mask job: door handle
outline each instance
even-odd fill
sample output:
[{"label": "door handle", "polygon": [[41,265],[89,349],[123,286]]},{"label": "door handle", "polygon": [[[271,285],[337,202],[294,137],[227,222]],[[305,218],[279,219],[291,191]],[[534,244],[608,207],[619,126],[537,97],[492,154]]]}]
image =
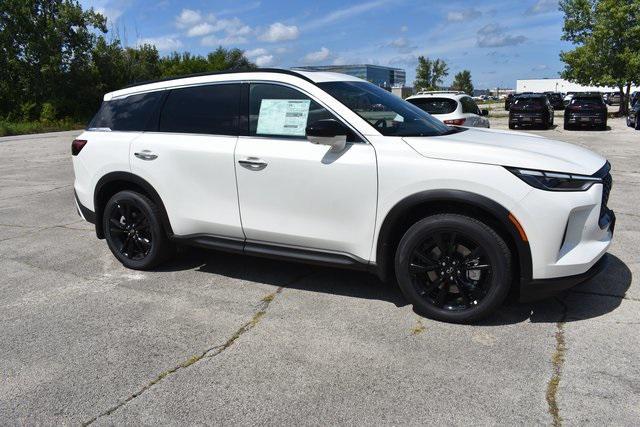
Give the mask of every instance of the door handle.
[{"label": "door handle", "polygon": [[154,155],[150,150],[143,150],[140,152],[135,152],[134,155],[140,159],[149,161],[150,160],[154,160],[158,157],[155,153]]},{"label": "door handle", "polygon": [[249,170],[255,171],[259,171],[265,169],[268,164],[260,159],[255,157],[247,157],[249,158],[239,160],[238,163],[242,166]]}]

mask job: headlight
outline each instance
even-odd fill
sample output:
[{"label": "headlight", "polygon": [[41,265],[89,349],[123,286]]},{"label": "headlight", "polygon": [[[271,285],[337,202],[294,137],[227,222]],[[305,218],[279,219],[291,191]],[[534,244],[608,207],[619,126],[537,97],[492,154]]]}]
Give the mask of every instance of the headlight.
[{"label": "headlight", "polygon": [[536,188],[549,191],[587,191],[593,184],[602,183],[602,179],[598,177],[561,173],[515,168],[507,167],[508,170],[528,184]]}]

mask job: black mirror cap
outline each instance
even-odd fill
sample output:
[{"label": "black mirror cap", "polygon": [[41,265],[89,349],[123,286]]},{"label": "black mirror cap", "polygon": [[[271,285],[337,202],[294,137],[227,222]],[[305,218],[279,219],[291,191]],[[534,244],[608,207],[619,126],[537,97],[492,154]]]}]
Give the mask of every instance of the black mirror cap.
[{"label": "black mirror cap", "polygon": [[344,125],[334,119],[325,119],[323,120],[319,120],[310,124],[306,128],[306,135],[313,137],[327,137],[346,136],[348,132]]},{"label": "black mirror cap", "polygon": [[489,110],[487,109],[482,109],[481,111],[481,115],[484,116],[488,116],[489,114]]}]

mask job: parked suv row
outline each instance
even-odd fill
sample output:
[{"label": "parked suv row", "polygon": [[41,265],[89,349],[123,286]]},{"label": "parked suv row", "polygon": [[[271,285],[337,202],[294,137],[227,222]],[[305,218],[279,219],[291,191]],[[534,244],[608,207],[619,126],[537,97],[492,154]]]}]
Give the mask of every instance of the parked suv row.
[{"label": "parked suv row", "polygon": [[112,253],[126,268],[151,269],[169,260],[176,244],[371,271],[384,280],[394,280],[419,313],[438,319],[454,322],[471,322],[495,312],[511,290],[525,300],[571,286],[595,274],[602,267],[615,227],[615,214],[606,206],[612,183],[609,164],[601,156],[580,147],[535,136],[506,131],[448,126],[419,108],[374,85],[354,77],[333,73],[260,70],[187,77],[138,85],[106,94],[103,104],[86,131],[72,143],[75,201],[81,217],[95,224],[97,237],[105,239]]}]

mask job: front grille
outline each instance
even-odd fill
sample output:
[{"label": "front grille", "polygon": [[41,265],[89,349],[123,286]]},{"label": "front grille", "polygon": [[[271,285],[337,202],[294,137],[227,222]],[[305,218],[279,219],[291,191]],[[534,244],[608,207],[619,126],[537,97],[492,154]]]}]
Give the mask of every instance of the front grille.
[{"label": "front grille", "polygon": [[602,184],[603,184],[601,205],[600,214],[600,225],[606,224],[610,215],[611,211],[607,206],[610,194],[612,188],[613,182],[612,176],[610,172],[611,167],[609,162],[605,162],[607,163],[598,171],[592,176],[602,178]]}]

